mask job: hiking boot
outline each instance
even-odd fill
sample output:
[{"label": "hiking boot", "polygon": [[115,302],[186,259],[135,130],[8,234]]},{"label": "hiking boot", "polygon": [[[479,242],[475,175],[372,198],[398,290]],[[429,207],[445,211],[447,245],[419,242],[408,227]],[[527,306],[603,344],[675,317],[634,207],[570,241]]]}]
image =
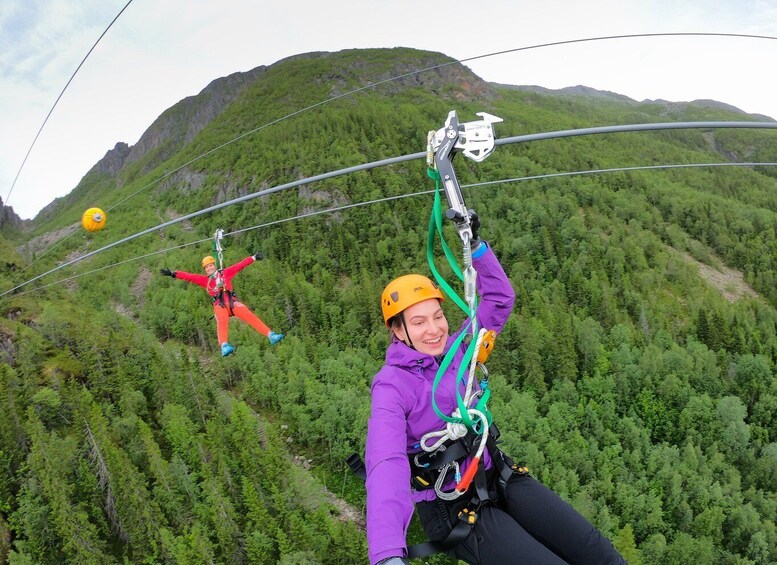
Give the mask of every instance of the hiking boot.
[{"label": "hiking boot", "polygon": [[279,342],[280,341],[285,337],[284,334],[274,333],[276,332],[271,331],[268,335],[268,339],[269,339],[271,345],[273,345]]},{"label": "hiking boot", "polygon": [[226,342],[221,345],[221,351],[222,357],[225,357],[229,355],[235,351],[235,348],[228,343]]}]

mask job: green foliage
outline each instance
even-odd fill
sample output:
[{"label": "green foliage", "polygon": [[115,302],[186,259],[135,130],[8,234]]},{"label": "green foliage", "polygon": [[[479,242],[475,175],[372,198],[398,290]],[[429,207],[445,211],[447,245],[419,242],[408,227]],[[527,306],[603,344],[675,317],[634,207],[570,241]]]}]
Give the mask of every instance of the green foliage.
[{"label": "green foliage", "polygon": [[[384,284],[402,272],[426,272],[425,243],[430,197],[406,198],[278,223],[303,214],[432,188],[420,161],[356,173],[242,202],[120,245],[90,259],[87,269],[119,266],[3,302],[0,323],[0,536],[6,521],[13,538],[10,563],[364,563],[364,486],[346,471],[343,459],[364,449],[371,379],[382,363],[387,340],[377,301]],[[503,448],[601,528],[630,563],[771,563],[777,559],[777,191],[774,170],[721,167],[557,177],[464,188],[465,197],[482,217],[482,234],[496,251],[516,289],[517,304],[489,360],[492,411],[503,434]],[[169,109],[170,137],[121,171],[118,179],[93,171],[21,240],[73,226],[85,207],[133,197],[110,213],[105,230],[91,235],[77,231],[35,267],[42,270],[168,220],[234,198],[335,169],[424,150],[427,130],[438,128],[451,107],[466,121],[483,109],[506,119],[496,127],[499,137],[606,124],[679,120],[742,119],[740,115],[690,105],[670,110],[666,106],[496,88],[491,96],[475,95],[454,70],[377,86],[263,128],[269,122],[335,95],[449,59],[437,54],[399,49],[354,51],[290,59],[267,69],[193,139],[186,139],[185,105]],[[484,163],[455,162],[461,184],[644,164],[715,162],[732,158],[771,161],[777,144],[772,131],[730,130],[707,132],[693,130],[590,136],[503,146]],[[201,289],[157,274],[161,267],[195,272],[211,244],[176,248],[211,236],[216,229],[244,230],[226,239],[227,264],[261,249],[268,258],[243,270],[234,282],[239,297],[286,340],[274,346],[235,319],[231,323],[232,357],[219,358],[210,302]],[[737,269],[757,295],[743,293],[742,281],[716,288],[697,264]],[[8,265],[0,267],[6,287],[26,279],[10,240],[0,239]],[[461,323],[461,312],[444,302],[452,328]],[[424,537],[414,521],[410,540]],[[445,555],[429,562],[451,563]]]}]

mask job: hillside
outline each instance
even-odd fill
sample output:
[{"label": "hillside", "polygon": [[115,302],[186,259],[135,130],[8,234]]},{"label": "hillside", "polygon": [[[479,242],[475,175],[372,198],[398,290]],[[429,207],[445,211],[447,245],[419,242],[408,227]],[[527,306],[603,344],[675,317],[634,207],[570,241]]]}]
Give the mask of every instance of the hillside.
[{"label": "hillside", "polygon": [[[366,563],[363,485],[347,471],[344,460],[352,451],[363,452],[372,377],[382,363],[387,341],[377,298],[391,277],[410,271],[428,272],[425,245],[431,195],[397,199],[311,216],[312,212],[433,189],[421,160],[359,172],[256,198],[152,232],[55,273],[0,300],[0,563]],[[493,395],[489,405],[504,435],[502,447],[597,525],[632,564],[712,563],[767,564],[777,559],[777,171],[767,167],[706,167],[546,177],[464,188],[464,195],[482,219],[481,235],[492,245],[516,288],[517,305],[488,362]],[[221,79],[162,113],[133,148],[120,143],[90,170],[72,193],[54,202],[25,229],[1,234],[0,245],[13,260],[0,262],[0,292],[127,236],[231,199],[341,168],[425,150],[427,131],[439,128],[451,108],[466,122],[483,110],[505,119],[496,127],[498,137],[614,124],[752,119],[724,105],[641,102],[579,90],[558,93],[486,83],[444,55],[400,48],[308,54]],[[663,164],[775,161],[777,132],[721,129],[608,134],[501,146],[482,164],[457,158],[456,170],[462,185],[589,170]],[[235,281],[239,297],[286,339],[274,347],[238,321],[229,330],[236,354],[220,358],[210,304],[201,289],[158,274],[162,267],[196,272],[217,228],[227,231],[225,262],[233,263],[259,250],[267,257],[242,271]],[[109,211],[107,229],[90,235],[75,228],[84,209],[95,204]],[[446,313],[455,328],[462,316],[446,301]],[[423,537],[414,522],[410,541]],[[717,284],[716,272],[734,278]],[[438,555],[430,563],[453,563]]]}]

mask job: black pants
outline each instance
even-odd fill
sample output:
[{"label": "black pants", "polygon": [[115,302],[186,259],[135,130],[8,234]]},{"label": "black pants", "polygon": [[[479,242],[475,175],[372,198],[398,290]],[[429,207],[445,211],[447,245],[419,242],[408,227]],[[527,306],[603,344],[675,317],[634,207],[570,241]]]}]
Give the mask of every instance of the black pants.
[{"label": "black pants", "polygon": [[[555,493],[530,476],[514,475],[507,484],[502,504],[486,503],[480,507],[477,521],[468,537],[454,549],[455,556],[473,565],[550,564],[626,564],[624,560],[607,539],[586,519]],[[430,540],[442,541],[451,530],[459,512],[467,503],[459,501],[446,502],[439,500],[418,503],[416,507],[423,527]]]}]

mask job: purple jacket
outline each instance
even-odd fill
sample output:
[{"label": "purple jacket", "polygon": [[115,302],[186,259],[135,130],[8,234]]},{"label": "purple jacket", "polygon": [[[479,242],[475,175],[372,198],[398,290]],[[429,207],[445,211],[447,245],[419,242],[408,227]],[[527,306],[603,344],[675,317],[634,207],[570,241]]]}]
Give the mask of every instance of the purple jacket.
[{"label": "purple jacket", "polygon": [[[366,446],[367,530],[370,563],[374,564],[387,557],[405,555],[406,533],[411,519],[415,502],[436,499],[435,490],[411,491],[408,453],[420,451],[416,446],[427,432],[444,429],[446,423],[437,416],[432,406],[432,387],[439,365],[434,356],[423,354],[394,339],[387,349],[385,364],[374,378],[371,388],[372,399]],[[477,313],[480,327],[500,332],[513,308],[515,295],[509,280],[492,251],[488,249],[482,256],[472,260],[477,273],[477,286],[480,297]],[[438,408],[449,416],[456,407],[455,377],[467,347],[463,342],[438,386],[436,397]],[[446,352],[464,326],[458,332],[448,337]],[[486,467],[491,466],[487,451],[483,456]],[[466,462],[461,469],[462,475],[466,468]],[[459,394],[464,395],[464,383]]]}]

